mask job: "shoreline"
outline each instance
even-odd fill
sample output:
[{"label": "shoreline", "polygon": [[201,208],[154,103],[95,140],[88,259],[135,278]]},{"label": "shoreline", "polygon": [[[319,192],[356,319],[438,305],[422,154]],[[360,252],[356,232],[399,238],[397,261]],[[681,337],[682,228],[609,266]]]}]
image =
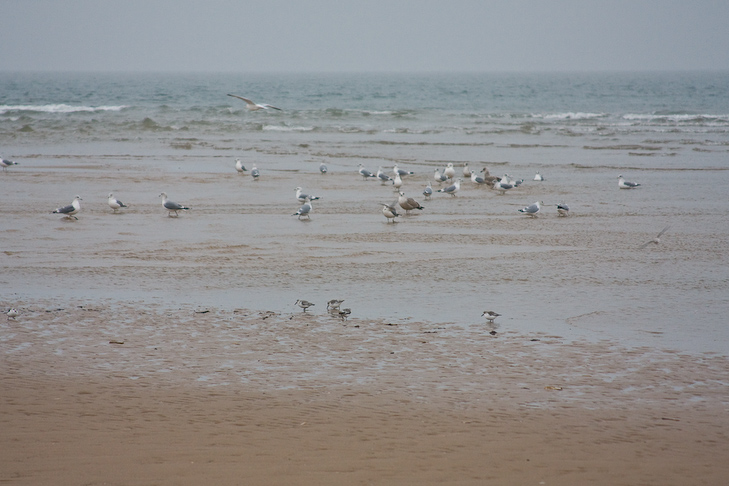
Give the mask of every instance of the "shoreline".
[{"label": "shoreline", "polygon": [[61,310],[36,308],[0,326],[3,369],[0,378],[0,403],[3,432],[0,442],[0,478],[16,484],[102,484],[353,484],[482,484],[489,481],[510,484],[716,484],[729,473],[726,410],[727,363],[724,358],[645,349],[628,350],[615,343],[566,343],[558,336],[479,330],[412,323],[394,326],[388,322],[291,314],[213,311],[199,314],[190,309],[155,311],[130,307],[126,313],[102,304]]}]

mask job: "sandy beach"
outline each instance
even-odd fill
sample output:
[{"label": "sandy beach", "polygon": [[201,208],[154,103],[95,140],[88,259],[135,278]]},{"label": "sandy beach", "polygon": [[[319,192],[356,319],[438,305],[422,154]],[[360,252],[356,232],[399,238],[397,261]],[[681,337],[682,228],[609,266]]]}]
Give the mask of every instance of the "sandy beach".
[{"label": "sandy beach", "polygon": [[[638,216],[630,204],[591,206],[591,215],[519,217],[515,208],[536,197],[588,199],[589,188],[527,185],[518,199],[467,186],[457,197],[432,198],[422,213],[389,225],[376,208],[383,198],[392,198],[392,188],[361,180],[354,171],[336,167],[327,177],[310,170],[268,170],[259,181],[235,174],[226,157],[215,172],[195,172],[195,161],[107,160],[79,156],[72,164],[45,158],[2,176],[3,190],[16,201],[3,218],[3,240],[4,308],[17,307],[21,314],[14,319],[0,318],[0,481],[9,484],[221,484],[536,484],[574,485],[721,484],[728,475],[727,358],[704,335],[695,342],[656,310],[687,292],[685,282],[664,270],[709,268],[726,241],[680,230],[680,223],[696,214],[671,214],[677,228],[659,247],[639,252],[636,245],[652,237],[654,224],[619,227],[617,222],[661,219],[661,215]],[[296,220],[293,190],[297,186],[324,193],[309,222]],[[59,203],[68,203],[76,192],[85,199],[77,222],[49,213]],[[156,195],[163,190],[194,209],[175,218],[168,217]],[[346,321],[326,312],[326,298],[344,298],[353,315]],[[617,294],[644,301],[628,318],[612,305]],[[115,215],[104,201],[110,191],[131,206]],[[503,315],[490,327],[479,314],[495,304]],[[292,304],[299,297],[316,303],[306,314]],[[651,192],[627,195],[607,188],[604,197],[650,197]],[[633,279],[614,265],[619,260],[641,273]],[[446,266],[438,261],[453,248],[458,241],[458,251]],[[720,294],[711,291],[701,294],[710,301]],[[445,297],[445,309],[430,304]]]}]

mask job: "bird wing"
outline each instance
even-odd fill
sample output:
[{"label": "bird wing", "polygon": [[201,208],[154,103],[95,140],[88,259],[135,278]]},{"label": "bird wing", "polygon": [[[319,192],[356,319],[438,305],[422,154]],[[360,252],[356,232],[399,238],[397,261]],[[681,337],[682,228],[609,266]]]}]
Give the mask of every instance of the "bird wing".
[{"label": "bird wing", "polygon": [[252,100],[245,98],[244,97],[232,94],[228,94],[228,96],[229,96],[240,99],[248,104],[253,105],[257,105]]}]

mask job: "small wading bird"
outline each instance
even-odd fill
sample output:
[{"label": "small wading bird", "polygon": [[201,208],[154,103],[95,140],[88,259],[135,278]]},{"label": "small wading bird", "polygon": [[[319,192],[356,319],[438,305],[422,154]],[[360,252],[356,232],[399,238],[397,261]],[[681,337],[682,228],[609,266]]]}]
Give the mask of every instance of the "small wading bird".
[{"label": "small wading bird", "polygon": [[620,189],[632,189],[640,186],[640,184],[638,183],[626,181],[625,180],[622,175],[618,175],[618,185]]},{"label": "small wading bird", "polygon": [[482,317],[485,317],[490,324],[493,324],[496,318],[502,315],[490,310],[488,310],[483,312]]},{"label": "small wading bird", "polygon": [[246,108],[250,111],[255,111],[263,109],[265,110],[272,109],[282,111],[281,109],[272,105],[268,104],[260,104],[256,103],[249,99],[237,95],[231,94],[227,95],[239,99],[246,103]]},{"label": "small wading bird", "polygon": [[306,300],[297,300],[294,305],[297,305],[304,310],[302,311],[305,312],[310,307],[316,305]]},{"label": "small wading bird", "polygon": [[126,205],[121,201],[115,198],[114,199],[113,193],[109,193],[108,198],[108,204],[112,210],[116,213],[118,209],[129,207]]},{"label": "small wading bird", "polygon": [[339,317],[344,321],[346,321],[348,317],[351,313],[351,309],[349,308],[345,308],[338,311],[338,313]]},{"label": "small wading bird", "polygon": [[69,218],[73,218],[77,220],[79,219],[75,216],[80,210],[80,205],[79,201],[82,200],[78,194],[74,199],[71,205],[66,206],[55,209],[52,213],[55,214],[62,214]]},{"label": "small wading bird", "polygon": [[162,197],[162,204],[164,209],[168,211],[168,217],[171,217],[173,211],[176,217],[179,216],[178,211],[186,211],[190,209],[190,208],[181,205],[175,202],[169,200],[166,193],[162,192],[158,197]]},{"label": "small wading bird", "polygon": [[640,246],[641,247],[638,248],[643,249],[652,244],[656,244],[656,245],[660,244],[660,237],[671,227],[670,225],[665,227],[660,231],[656,237]]},{"label": "small wading bird", "polygon": [[330,310],[338,310],[340,306],[344,301],[344,300],[337,299],[333,299],[327,302],[327,309]]}]

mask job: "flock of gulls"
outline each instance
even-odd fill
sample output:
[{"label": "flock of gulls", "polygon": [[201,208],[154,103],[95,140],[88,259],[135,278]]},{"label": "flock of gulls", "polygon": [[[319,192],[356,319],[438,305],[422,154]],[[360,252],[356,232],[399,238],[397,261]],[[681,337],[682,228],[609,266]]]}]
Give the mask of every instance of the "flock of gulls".
[{"label": "flock of gulls", "polygon": [[[421,193],[426,200],[436,193],[448,194],[455,197],[460,190],[464,179],[469,180],[476,185],[485,185],[503,195],[522,184],[524,179],[516,180],[508,174],[501,176],[492,176],[486,168],[473,172],[465,162],[462,168],[462,177],[456,178],[456,170],[453,163],[448,163],[444,169],[434,169],[433,180],[442,186],[435,191],[429,181]],[[387,222],[396,223],[395,219],[401,216],[398,208],[408,213],[412,210],[423,210],[424,208],[417,200],[408,196],[401,190],[404,178],[414,175],[414,172],[399,168],[397,164],[392,167],[392,176],[380,166],[375,173],[367,169],[360,163],[357,171],[363,180],[374,179],[379,180],[383,185],[392,184],[399,195],[393,203],[383,203],[381,211]],[[304,193],[302,187],[295,187],[295,199],[302,204],[292,216],[309,219],[313,208],[311,203],[321,197]],[[80,202],[82,198],[77,194],[69,205],[56,208],[52,213],[79,220],[76,215],[81,211]],[[170,217],[178,217],[180,211],[188,211],[189,207],[170,200],[165,192],[159,195],[162,199],[162,205]],[[351,308],[340,308],[344,300],[333,299],[327,302],[327,312],[345,321],[351,313]],[[282,109],[269,104],[260,104],[239,95],[228,94],[228,96],[239,99],[246,103],[246,109],[250,111]],[[254,164],[249,171],[238,157],[235,161],[235,170],[242,175],[248,171],[254,180],[258,180],[261,172]],[[544,205],[544,201],[537,201],[517,211],[535,219]],[[114,213],[128,206],[109,193],[108,204]],[[641,184],[625,180],[622,174],[618,176],[618,189],[637,189]],[[671,227],[666,226],[652,239],[638,248],[642,249],[652,244],[659,244],[661,236]],[[491,326],[501,314],[487,309],[482,315]],[[569,215],[570,209],[566,203],[556,204],[557,216],[565,217]],[[295,304],[305,312],[315,304],[306,300],[296,300]],[[5,173],[8,168],[19,164],[11,160],[0,158],[0,165]],[[14,319],[21,313],[16,309],[11,307],[6,313],[8,320]],[[319,167],[319,172],[325,175],[328,171],[327,165],[322,162]],[[533,179],[539,182],[547,180],[537,171]],[[490,334],[495,335],[496,331],[492,330]]]}]

